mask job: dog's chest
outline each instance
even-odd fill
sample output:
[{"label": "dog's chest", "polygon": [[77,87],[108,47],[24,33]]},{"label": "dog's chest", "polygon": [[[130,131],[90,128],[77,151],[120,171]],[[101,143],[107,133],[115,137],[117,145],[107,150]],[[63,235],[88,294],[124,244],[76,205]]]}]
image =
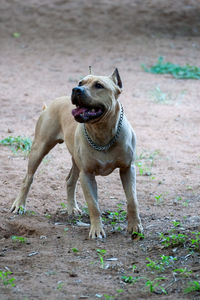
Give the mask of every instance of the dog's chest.
[{"label": "dog's chest", "polygon": [[94,164],[92,165],[94,166],[92,174],[93,173],[95,175],[107,176],[108,175],[114,171],[117,167],[119,167],[116,161],[114,160],[107,160],[105,161],[100,159],[96,159]]}]

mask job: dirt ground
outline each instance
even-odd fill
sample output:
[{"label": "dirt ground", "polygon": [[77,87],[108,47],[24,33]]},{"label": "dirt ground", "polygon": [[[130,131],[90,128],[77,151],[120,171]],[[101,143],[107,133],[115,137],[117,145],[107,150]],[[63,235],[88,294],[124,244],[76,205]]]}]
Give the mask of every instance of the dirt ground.
[{"label": "dirt ground", "polygon": [[[107,177],[97,178],[100,203],[107,235],[106,240],[88,240],[89,227],[84,225],[89,222],[86,206],[79,183],[77,190],[77,198],[84,215],[78,218],[69,218],[65,211],[65,178],[70,170],[71,162],[64,145],[56,146],[44,160],[38,170],[27,201],[27,213],[23,216],[10,214],[9,209],[19,190],[27,165],[27,158],[21,153],[13,154],[8,147],[0,146],[0,274],[11,271],[7,278],[0,278],[0,299],[150,299],[200,299],[200,292],[184,293],[184,289],[192,281],[200,282],[200,257],[199,248],[189,245],[188,238],[183,242],[179,241],[166,248],[158,233],[166,236],[182,234],[189,236],[194,232],[200,232],[200,198],[199,194],[200,156],[200,103],[199,99],[200,85],[198,80],[177,80],[169,75],[154,75],[143,71],[141,64],[153,65],[160,55],[169,61],[183,65],[188,64],[200,66],[200,6],[199,1],[148,0],[144,1],[132,0],[105,0],[101,1],[93,0],[78,1],[62,0],[2,0],[0,4],[0,98],[0,139],[10,136],[25,136],[33,139],[35,124],[44,103],[48,104],[56,97],[71,93],[72,89],[81,77],[88,74],[88,66],[91,64],[94,74],[107,75],[112,73],[115,67],[119,69],[124,89],[120,99],[126,114],[137,135],[137,191],[144,231],[144,239],[133,241],[125,232],[125,219],[126,203],[117,171]],[[149,267],[147,258],[157,262],[161,260],[161,255],[170,256],[170,265],[164,264],[164,271]],[[10,278],[15,278],[15,288],[7,282]],[[13,241],[12,236],[23,237],[27,239]],[[159,96],[165,96],[165,101],[159,101]],[[105,250],[103,254],[98,254],[97,249]],[[172,270],[186,268],[184,272]]]}]

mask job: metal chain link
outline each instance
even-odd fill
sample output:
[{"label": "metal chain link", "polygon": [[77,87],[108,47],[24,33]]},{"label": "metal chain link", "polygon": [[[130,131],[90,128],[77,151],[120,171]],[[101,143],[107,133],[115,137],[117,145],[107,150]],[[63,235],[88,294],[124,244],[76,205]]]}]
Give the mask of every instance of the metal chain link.
[{"label": "metal chain link", "polygon": [[120,103],[121,108],[120,117],[119,119],[117,131],[115,135],[110,141],[109,143],[103,146],[98,145],[94,143],[94,142],[90,137],[88,134],[85,124],[84,122],[84,134],[90,146],[94,149],[98,151],[105,151],[109,150],[114,143],[115,143],[119,136],[122,125],[124,113],[123,107]]}]

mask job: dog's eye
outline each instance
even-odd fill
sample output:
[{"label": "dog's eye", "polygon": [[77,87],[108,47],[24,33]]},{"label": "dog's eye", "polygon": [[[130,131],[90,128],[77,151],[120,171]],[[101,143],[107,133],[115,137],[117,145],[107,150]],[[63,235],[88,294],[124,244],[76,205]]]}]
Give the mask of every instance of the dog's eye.
[{"label": "dog's eye", "polygon": [[83,84],[83,82],[81,80],[78,84],[78,86],[82,86]]},{"label": "dog's eye", "polygon": [[95,83],[95,88],[99,89],[103,89],[105,87],[103,85],[98,82]]}]

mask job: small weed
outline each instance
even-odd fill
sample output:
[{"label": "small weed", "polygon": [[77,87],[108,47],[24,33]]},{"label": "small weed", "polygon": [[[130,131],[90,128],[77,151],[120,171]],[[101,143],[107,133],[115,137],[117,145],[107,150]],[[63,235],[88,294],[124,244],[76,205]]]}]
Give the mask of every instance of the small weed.
[{"label": "small weed", "polygon": [[166,279],[165,277],[159,277],[152,280],[149,279],[145,277],[140,277],[126,276],[122,276],[121,278],[125,283],[132,284],[136,283],[139,280],[145,280],[145,286],[149,287],[149,291],[152,293],[162,293],[167,294],[166,290],[160,285],[160,282]]},{"label": "small weed", "polygon": [[119,294],[120,294],[124,292],[124,290],[123,289],[119,289],[115,291]]},{"label": "small weed", "polygon": [[195,291],[199,291],[200,293],[200,282],[196,281],[191,281],[187,284],[189,285],[184,289],[184,293],[190,293]]},{"label": "small weed", "polygon": [[103,258],[107,251],[104,249],[96,249],[96,251],[99,257],[100,261],[101,267],[104,268],[104,258]]},{"label": "small weed", "polygon": [[20,205],[18,212],[21,216],[22,215],[25,214],[26,210],[25,207],[21,206]]},{"label": "small weed", "polygon": [[9,146],[11,148],[12,152],[16,154],[17,151],[19,151],[23,152],[27,154],[30,152],[32,144],[32,141],[28,138],[19,136],[17,137],[8,136],[10,137],[8,137],[4,139],[0,140],[0,144],[5,146]]},{"label": "small weed", "polygon": [[141,240],[145,238],[144,234],[142,233],[136,232],[132,232],[132,237],[133,235],[135,239],[136,237]]},{"label": "small weed", "polygon": [[15,277],[9,278],[9,275],[13,274],[12,273],[11,271],[7,271],[5,272],[1,270],[0,271],[0,278],[5,286],[10,285],[13,287],[15,286],[15,285],[14,281],[17,279],[13,278]]},{"label": "small weed", "polygon": [[20,33],[16,32],[15,32],[11,35],[15,38],[18,38],[22,35]]},{"label": "small weed", "polygon": [[163,57],[159,57],[157,63],[151,67],[149,68],[143,64],[142,67],[144,70],[144,71],[156,74],[170,74],[174,77],[178,79],[200,79],[200,68],[195,66],[185,65],[186,66],[181,66],[177,64],[174,64],[169,62],[165,62]]},{"label": "small weed", "polygon": [[31,210],[27,210],[26,213],[26,214],[31,216],[32,215],[36,215],[36,212]]},{"label": "small weed", "polygon": [[147,263],[146,266],[152,270],[155,270],[160,272],[164,271],[165,268],[161,264],[156,261],[151,260],[150,258],[147,258],[145,259],[149,261],[148,265]]},{"label": "small weed", "polygon": [[190,191],[193,190],[192,186],[188,186],[187,185],[186,190]]},{"label": "small weed", "polygon": [[114,299],[114,296],[106,294],[103,295],[106,300]]},{"label": "small weed", "polygon": [[151,94],[153,98],[154,102],[164,104],[170,101],[171,100],[171,96],[169,94],[165,93],[162,91],[161,91],[160,87],[156,87],[151,93]]},{"label": "small weed", "polygon": [[181,222],[177,221],[172,221],[172,223],[174,227],[178,227],[181,226]]},{"label": "small weed", "polygon": [[134,284],[138,279],[138,277],[129,276],[123,275],[125,276],[121,276],[122,281],[129,284]]},{"label": "small weed", "polygon": [[174,262],[175,260],[176,262],[177,258],[172,256],[169,256],[161,255],[161,264],[167,266],[165,267],[170,267]]},{"label": "small weed", "polygon": [[149,258],[147,258],[145,259],[149,261],[149,263],[145,265],[152,270],[155,270],[159,272],[163,272],[166,268],[171,266],[176,259],[177,261],[177,258],[175,257],[162,255],[160,261],[154,261]]},{"label": "small weed", "polygon": [[82,210],[88,217],[89,213],[88,206],[84,206],[82,209]]},{"label": "small weed", "polygon": [[160,234],[160,238],[163,246],[167,248],[169,247],[173,247],[181,245],[184,245],[187,241],[188,239],[186,235],[179,233],[178,234],[174,233],[168,235],[161,233]]},{"label": "small weed", "polygon": [[[124,223],[126,220],[126,210],[125,212],[122,208],[122,204],[120,203],[118,203],[117,206],[117,211],[111,212],[112,211],[108,211],[104,212],[103,217],[103,221],[108,224],[111,224],[115,230],[121,231],[122,229],[120,225],[120,223]],[[116,226],[117,225],[119,226]]]},{"label": "small weed", "polygon": [[161,281],[165,280],[167,278],[163,277],[158,277],[160,278],[156,278],[153,280],[147,280],[145,284],[148,288],[149,286],[149,291],[152,293],[162,293],[167,294],[166,290],[160,285],[159,285]]},{"label": "small weed", "polygon": [[175,200],[176,201],[182,201],[182,197],[181,196],[177,196]]},{"label": "small weed", "polygon": [[186,200],[181,204],[185,207],[188,207],[190,202],[190,200],[188,199]]},{"label": "small weed", "polygon": [[25,237],[17,236],[13,236],[11,237],[12,241],[17,241],[21,243],[26,243],[27,242],[27,238]]},{"label": "small weed", "polygon": [[50,214],[46,213],[45,212],[45,216],[48,220],[49,219],[52,217]]},{"label": "small weed", "polygon": [[174,268],[173,273],[178,274],[182,276],[187,277],[191,275],[192,273],[192,271],[189,271],[186,267],[184,268],[175,269]]},{"label": "small weed", "polygon": [[196,251],[200,251],[200,232],[193,232],[191,233],[195,236],[190,239],[190,242],[192,246],[192,249],[193,247]]},{"label": "small weed", "polygon": [[74,253],[78,253],[80,251],[76,248],[72,248],[72,252]]},{"label": "small weed", "polygon": [[58,281],[57,284],[57,289],[59,290],[63,288],[64,283],[62,281]]},{"label": "small weed", "polygon": [[63,202],[60,203],[60,204],[62,208],[62,209],[66,209],[67,207],[67,205]]},{"label": "small weed", "polygon": [[160,205],[161,203],[164,199],[162,194],[157,195],[155,197],[156,205]]},{"label": "small weed", "polygon": [[138,156],[137,156],[135,164],[139,169],[139,174],[142,176],[150,176],[152,175],[152,171],[151,171],[154,164],[155,160],[159,153],[159,151],[155,151],[150,153],[148,152],[144,152],[144,151]]}]

